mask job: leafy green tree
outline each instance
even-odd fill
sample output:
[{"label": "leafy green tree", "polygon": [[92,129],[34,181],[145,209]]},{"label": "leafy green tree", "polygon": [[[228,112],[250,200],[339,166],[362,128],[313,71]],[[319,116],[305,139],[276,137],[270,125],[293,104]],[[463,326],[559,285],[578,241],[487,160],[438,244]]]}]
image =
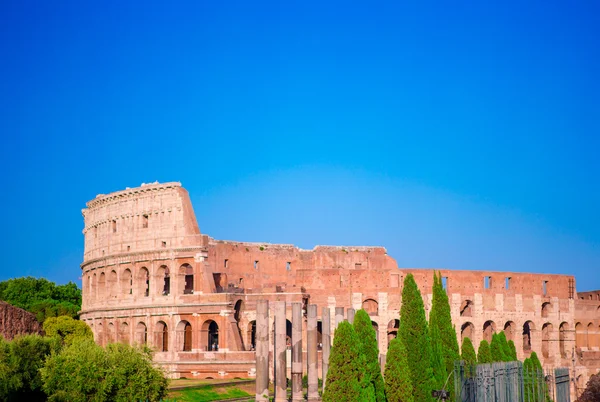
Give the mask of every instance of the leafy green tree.
[{"label": "leafy green tree", "polygon": [[508,345],[510,352],[509,357],[510,355],[511,361],[516,361],[518,360],[517,355],[516,347],[513,341],[511,339],[509,342],[508,340]]},{"label": "leafy green tree", "polygon": [[465,337],[463,340],[462,348],[462,353],[461,357],[464,362],[466,367],[465,370],[468,377],[473,377],[475,373],[475,367],[477,363],[477,357],[472,343],[469,337]]},{"label": "leafy green tree", "polygon": [[492,357],[489,343],[485,340],[481,340],[480,344],[478,349],[477,360],[479,364],[491,363],[492,361]]},{"label": "leafy green tree", "polygon": [[512,353],[511,348],[510,348],[504,331],[500,331],[498,334],[498,340],[502,349],[503,353],[504,360],[502,361],[508,362],[516,360],[512,358]]},{"label": "leafy green tree", "polygon": [[[454,399],[454,376],[448,376],[454,369],[454,362],[460,358],[458,341],[455,328],[452,322],[450,305],[447,293],[443,286],[441,273],[434,273],[432,307],[429,318],[429,324],[430,328],[434,326],[438,328],[441,344],[441,349],[443,361],[445,368],[442,372],[437,373],[434,365],[434,374],[436,378],[440,377],[444,377],[440,389],[448,379],[446,390],[450,391],[450,399]],[[435,342],[432,347],[436,349]]]},{"label": "leafy green tree", "polygon": [[44,364],[45,359],[54,351],[58,351],[60,347],[59,343],[55,339],[42,337],[38,335],[25,335],[16,337],[10,342],[2,341],[2,345],[0,345],[0,382],[0,399],[8,401],[18,401],[22,400],[33,401],[46,401],[46,396],[42,389],[42,381],[39,370]]},{"label": "leafy green tree", "polygon": [[385,370],[385,393],[388,402],[414,402],[412,383],[410,379],[410,371],[408,366],[407,351],[400,338],[391,339],[387,355]]},{"label": "leafy green tree", "polygon": [[503,362],[506,360],[500,339],[498,334],[494,333],[492,336],[492,341],[490,347],[492,362]]},{"label": "leafy green tree", "polygon": [[329,369],[327,373],[325,390],[323,394],[323,402],[354,401],[375,401],[373,389],[367,370],[364,357],[357,346],[360,343],[358,337],[351,324],[346,321],[342,321],[338,326],[334,335],[334,342],[331,352],[329,362]]},{"label": "leafy green tree", "polygon": [[379,352],[377,344],[377,340],[375,331],[372,325],[371,318],[365,310],[361,309],[356,312],[353,325],[354,329],[359,340],[360,352],[365,358],[367,370],[375,393],[376,402],[385,402],[385,388],[379,362]]},{"label": "leafy green tree", "polygon": [[93,339],[93,333],[90,327],[85,322],[74,319],[68,316],[62,316],[58,317],[51,317],[46,320],[43,325],[43,328],[47,336],[56,336],[60,337],[63,343],[70,346],[75,338],[84,338]]},{"label": "leafy green tree", "polygon": [[47,395],[49,401],[71,401],[75,402],[94,401],[123,401],[144,400],[157,401],[162,399],[167,393],[168,381],[161,370],[153,366],[149,348],[132,347],[124,344],[111,344],[105,349],[95,344],[93,340],[85,338],[78,338],[60,353],[51,355],[46,361],[45,366],[40,370],[44,384],[43,388]]},{"label": "leafy green tree", "polygon": [[414,392],[414,399],[419,402],[432,400],[431,393],[435,386],[435,382],[431,365],[432,355],[431,342],[429,336],[429,331],[422,298],[419,290],[412,274],[408,274],[405,279],[402,295],[401,317],[399,331],[399,336],[407,350],[407,360],[411,375],[411,380]]}]

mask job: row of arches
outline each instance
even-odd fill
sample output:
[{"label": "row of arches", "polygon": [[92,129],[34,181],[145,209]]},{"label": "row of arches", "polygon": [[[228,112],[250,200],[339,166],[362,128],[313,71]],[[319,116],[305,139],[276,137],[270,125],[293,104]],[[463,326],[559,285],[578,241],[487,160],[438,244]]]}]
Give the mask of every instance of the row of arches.
[{"label": "row of arches", "polygon": [[[151,281],[151,275],[149,269],[143,266],[132,272],[132,268],[126,268],[119,272],[114,269],[108,272],[90,273],[86,276],[87,283],[84,289],[87,290],[87,297],[92,300],[104,300],[107,298],[116,298],[119,296],[124,296],[135,295],[143,297],[147,297],[152,294],[165,296],[171,294],[171,272],[168,266],[162,265],[156,271],[154,276],[154,281]],[[178,288],[182,294],[192,294],[194,290],[194,272],[193,267],[189,264],[182,264],[179,269],[175,279],[179,279]]]},{"label": "row of arches", "polygon": [[596,326],[591,322],[586,325],[580,322],[577,322],[575,328],[575,335],[576,347],[581,348],[596,349],[600,349],[600,325]]},{"label": "row of arches", "polygon": [[[194,331],[190,322],[186,320],[182,320],[175,326],[175,330],[170,329],[166,322],[160,320],[150,330],[144,321],[140,321],[136,324],[133,335],[133,339],[131,339],[131,330],[127,322],[119,323],[119,332],[113,322],[109,322],[105,331],[103,324],[99,322],[89,324],[96,336],[96,341],[103,345],[109,343],[120,342],[128,344],[143,344],[151,346],[158,352],[167,352],[172,351],[183,352],[192,351],[194,336]],[[213,320],[207,320],[202,324],[201,329],[197,335],[200,336],[199,344],[200,350],[211,351],[219,351],[219,328],[217,323]]]},{"label": "row of arches", "polygon": [[[535,324],[531,321],[526,321],[520,329],[513,321],[507,321],[502,328],[508,340],[516,341],[518,336],[522,336],[522,349],[525,354],[530,353],[532,349],[533,335],[536,329]],[[546,358],[550,357],[550,342],[555,340],[554,325],[548,322],[543,324],[541,332],[542,350],[542,355]],[[561,357],[566,358],[568,351],[566,347],[567,333],[569,329],[568,323],[564,322],[560,324],[558,338]],[[482,339],[491,342],[493,334],[498,331],[495,321],[489,320],[483,324],[482,331]],[[461,342],[466,337],[473,339],[475,332],[475,326],[470,322],[465,322],[461,327]]]},{"label": "row of arches", "polygon": [[[459,313],[461,317],[473,317],[473,310],[474,304],[472,300],[467,300],[462,301],[460,308]],[[541,318],[548,318],[552,311],[552,304],[549,302],[544,302],[541,306]]]}]

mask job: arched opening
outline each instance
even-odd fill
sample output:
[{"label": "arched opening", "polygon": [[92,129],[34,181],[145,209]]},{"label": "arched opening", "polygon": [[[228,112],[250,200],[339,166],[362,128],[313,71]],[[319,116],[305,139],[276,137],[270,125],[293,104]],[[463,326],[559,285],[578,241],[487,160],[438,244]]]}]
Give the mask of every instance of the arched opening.
[{"label": "arched opening", "polygon": [[99,344],[103,346],[105,345],[105,337],[104,335],[103,326],[101,322],[100,321],[97,325],[96,330],[96,337],[97,335],[96,342]]},{"label": "arched opening", "polygon": [[317,323],[317,350],[322,350],[322,321],[318,320]]},{"label": "arched opening", "polygon": [[128,323],[124,322],[120,324],[119,333],[119,341],[125,344],[129,344],[130,342],[130,331]]},{"label": "arched opening", "polygon": [[576,335],[576,347],[580,348],[582,347],[586,347],[586,339],[584,327],[582,323],[578,322],[575,327]]},{"label": "arched opening", "polygon": [[377,323],[374,321],[372,321],[372,326],[375,331],[377,343],[379,346],[379,336],[378,323]]},{"label": "arched opening", "polygon": [[149,290],[150,282],[148,269],[144,267],[142,267],[139,271],[138,281],[139,291],[139,295],[144,297],[148,297],[150,292]]},{"label": "arched opening", "polygon": [[239,324],[241,317],[241,315],[244,304],[243,303],[243,299],[242,301],[241,299],[237,301],[234,308],[234,318]]},{"label": "arched opening", "polygon": [[99,277],[98,288],[98,295],[99,299],[103,300],[105,298],[106,292],[106,276],[104,272],[102,272]]},{"label": "arched opening", "polygon": [[531,352],[532,346],[532,332],[535,328],[533,323],[530,321],[528,321],[524,323],[523,328],[523,350],[526,354],[527,353]]},{"label": "arched opening", "polygon": [[116,297],[118,292],[117,289],[117,285],[118,283],[117,278],[117,274],[115,270],[112,270],[109,275],[108,280],[108,285],[109,295],[112,299]]},{"label": "arched opening", "polygon": [[515,338],[516,326],[515,322],[509,321],[505,323],[504,327],[504,331],[507,341],[512,340],[514,343]]},{"label": "arched opening", "polygon": [[550,343],[551,335],[553,328],[552,324],[550,323],[545,323],[542,327],[542,354],[544,358],[548,358],[550,355]]},{"label": "arched opening", "polygon": [[147,344],[147,328],[144,322],[139,322],[136,327],[136,343],[141,344]]},{"label": "arched opening", "polygon": [[475,330],[473,323],[469,322],[465,322],[461,327],[461,346],[464,339],[464,338],[468,338],[472,341],[473,341],[473,337]]},{"label": "arched opening", "polygon": [[578,375],[576,378],[576,395],[581,395],[581,393],[583,393],[586,387],[586,383],[584,378],[583,375]]},{"label": "arched opening", "polygon": [[399,327],[400,321],[399,319],[394,319],[389,322],[387,327],[387,331],[388,347],[391,340],[396,338],[398,334]]},{"label": "arched opening", "polygon": [[362,305],[362,309],[363,309],[371,316],[377,316],[378,314],[378,303],[376,300],[372,299],[367,299],[363,301]]},{"label": "arched opening", "polygon": [[588,349],[591,349],[595,347],[595,335],[594,328],[592,323],[589,323],[587,327],[587,345]]},{"label": "arched opening", "polygon": [[188,264],[185,264],[181,266],[181,270],[184,276],[184,289],[183,293],[186,294],[193,294],[194,292],[194,274],[192,266]]},{"label": "arched opening", "polygon": [[290,321],[288,320],[286,320],[286,347],[289,349],[291,349],[292,343],[292,325]]},{"label": "arched opening", "polygon": [[560,353],[562,358],[567,358],[567,352],[565,344],[566,337],[568,329],[568,323],[564,322],[560,324],[559,331],[559,345]]},{"label": "arched opening", "polygon": [[170,272],[167,266],[163,265],[158,269],[156,278],[159,285],[158,291],[164,296],[170,295]]},{"label": "arched opening", "polygon": [[470,300],[466,300],[461,303],[460,312],[460,316],[463,317],[472,317],[472,312],[473,302]]},{"label": "arched opening", "polygon": [[132,274],[130,269],[125,269],[121,277],[121,291],[123,295],[131,295],[132,293]]},{"label": "arched opening", "polygon": [[483,326],[483,339],[490,343],[492,339],[492,335],[496,332],[496,325],[493,321],[489,320],[491,321],[486,321]]},{"label": "arched opening", "polygon": [[208,350],[211,351],[218,351],[219,349],[219,333],[218,335],[219,329],[217,323],[214,321],[210,321],[209,325],[208,326]]},{"label": "arched opening", "polygon": [[114,343],[116,340],[116,330],[114,325],[111,321],[108,325],[107,343]]},{"label": "arched opening", "polygon": [[256,346],[256,321],[252,320],[254,321],[250,321],[248,325],[247,338],[249,345],[249,350],[254,351]]},{"label": "arched opening", "polygon": [[187,321],[183,320],[177,325],[178,347],[180,351],[192,351],[192,328],[191,324]]},{"label": "arched opening", "polygon": [[156,326],[156,330],[155,335],[156,342],[155,346],[157,350],[163,352],[167,352],[168,348],[169,336],[167,324],[163,321],[159,321]]},{"label": "arched opening", "polygon": [[95,287],[97,286],[97,276],[95,272],[90,282],[90,298],[93,300],[97,295],[95,291]]},{"label": "arched opening", "polygon": [[546,302],[542,304],[541,314],[543,318],[548,318],[550,314],[552,306],[551,303],[547,302]]}]

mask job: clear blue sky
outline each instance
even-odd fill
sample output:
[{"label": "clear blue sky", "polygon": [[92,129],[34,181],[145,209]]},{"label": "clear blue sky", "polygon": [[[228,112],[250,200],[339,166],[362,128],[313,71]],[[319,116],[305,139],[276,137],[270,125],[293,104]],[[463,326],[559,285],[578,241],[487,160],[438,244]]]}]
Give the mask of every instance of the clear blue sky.
[{"label": "clear blue sky", "polygon": [[3,222],[0,279],[26,275],[44,276],[61,283],[79,278],[83,247],[81,208],[96,195],[155,181],[181,181],[191,194],[201,231],[219,239],[292,243],[308,249],[318,244],[384,245],[402,267],[430,267],[575,274],[578,290],[600,289],[600,6],[594,1],[437,2],[174,2],[52,2],[0,1],[0,114]]}]

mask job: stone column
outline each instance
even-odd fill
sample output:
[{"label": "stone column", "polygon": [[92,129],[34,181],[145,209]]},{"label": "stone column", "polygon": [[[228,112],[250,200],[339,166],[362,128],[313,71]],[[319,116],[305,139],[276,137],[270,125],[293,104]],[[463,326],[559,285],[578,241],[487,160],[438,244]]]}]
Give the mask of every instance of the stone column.
[{"label": "stone column", "polygon": [[322,383],[323,387],[322,391],[324,392],[329,364],[329,359],[331,347],[331,328],[330,311],[329,307],[323,307],[322,310],[322,370]]},{"label": "stone column", "polygon": [[275,359],[274,369],[275,383],[275,402],[283,402],[287,401],[287,379],[286,375],[287,367],[287,359],[286,352],[287,348],[286,341],[286,302],[275,302],[274,310],[275,322],[275,351],[274,355]]},{"label": "stone column", "polygon": [[335,310],[335,318],[336,320],[335,327],[337,330],[337,326],[344,320],[344,307],[336,307]]},{"label": "stone column", "polygon": [[304,400],[303,394],[302,381],[303,368],[302,365],[302,324],[303,320],[302,309],[302,303],[297,302],[292,304],[292,401],[295,402]]},{"label": "stone column", "polygon": [[269,310],[268,301],[264,300],[257,301],[256,314],[256,344],[255,351],[256,361],[256,390],[255,401],[269,401],[269,314]]},{"label": "stone column", "polygon": [[317,306],[313,304],[308,306],[307,319],[307,345],[308,367],[308,401],[319,401],[318,387],[317,344]]},{"label": "stone column", "polygon": [[353,324],[354,319],[355,315],[355,309],[353,308],[348,308],[347,311],[347,321],[351,324]]}]

